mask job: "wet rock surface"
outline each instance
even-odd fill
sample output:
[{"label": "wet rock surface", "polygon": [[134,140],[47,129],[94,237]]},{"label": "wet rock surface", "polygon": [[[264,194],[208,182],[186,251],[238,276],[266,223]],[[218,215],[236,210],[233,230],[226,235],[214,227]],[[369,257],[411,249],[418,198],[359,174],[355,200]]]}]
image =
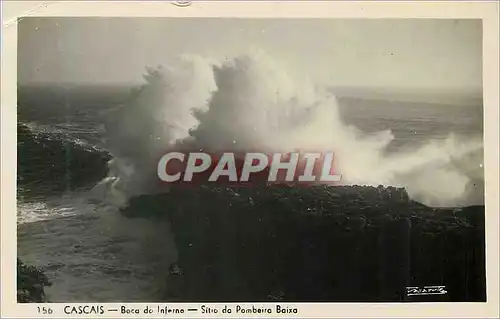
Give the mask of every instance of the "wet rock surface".
[{"label": "wet rock surface", "polygon": [[[174,188],[168,194],[141,196],[133,199],[122,213],[129,217],[168,218],[171,222],[179,255],[178,262],[171,267],[167,288],[170,292],[166,299],[188,301],[340,301],[344,302],[431,301],[485,301],[484,206],[443,209],[431,208],[410,200],[405,190],[400,188],[368,187],[357,186],[333,187],[321,186],[305,188],[292,187],[228,188],[201,186],[193,189]],[[435,296],[408,296],[405,289],[409,286],[446,285],[447,294]]]},{"label": "wet rock surface", "polygon": [[51,132],[44,132],[32,133],[26,125],[18,123],[17,130],[17,155],[18,159],[17,168],[17,188],[18,195],[33,200],[38,198],[42,200],[49,194],[57,196],[65,192],[94,185],[106,175],[108,169],[106,163],[112,157],[106,152],[76,139],[70,140],[64,135]]},{"label": "wet rock surface", "polygon": [[17,302],[22,303],[35,303],[46,302],[46,298],[44,290],[45,286],[52,286],[47,277],[43,272],[43,271],[34,266],[24,264],[20,259],[17,259]]}]

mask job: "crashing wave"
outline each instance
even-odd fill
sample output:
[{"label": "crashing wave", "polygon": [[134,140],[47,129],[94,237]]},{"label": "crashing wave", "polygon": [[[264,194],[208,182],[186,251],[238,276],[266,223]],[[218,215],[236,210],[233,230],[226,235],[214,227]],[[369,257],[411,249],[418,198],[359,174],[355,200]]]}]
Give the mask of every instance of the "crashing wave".
[{"label": "crashing wave", "polygon": [[157,160],[167,151],[181,147],[188,147],[228,151],[232,150],[289,151],[299,149],[321,151],[332,151],[336,153],[336,171],[341,172],[345,185],[388,185],[405,187],[412,198],[431,206],[457,206],[483,203],[483,171],[479,164],[483,161],[483,145],[481,137],[462,138],[451,134],[446,140],[432,140],[420,148],[388,155],[386,151],[394,137],[390,130],[364,136],[355,128],[344,123],[340,117],[336,98],[324,89],[310,82],[290,78],[286,70],[261,51],[215,63],[199,57],[184,57],[167,68],[149,69],[145,77],[146,84],[133,94],[128,104],[111,115],[107,125],[107,146],[114,158],[109,163],[109,176],[98,185],[98,193],[107,192],[106,198],[118,206],[124,206],[131,197],[165,191],[165,186],[158,187],[156,172]]}]

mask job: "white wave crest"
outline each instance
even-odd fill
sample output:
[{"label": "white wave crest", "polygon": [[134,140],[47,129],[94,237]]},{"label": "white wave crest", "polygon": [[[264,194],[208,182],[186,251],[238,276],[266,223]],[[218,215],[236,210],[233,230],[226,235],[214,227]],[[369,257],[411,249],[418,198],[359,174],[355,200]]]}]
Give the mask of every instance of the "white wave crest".
[{"label": "white wave crest", "polygon": [[99,193],[111,194],[115,204],[124,205],[130,197],[162,190],[157,189],[156,167],[158,159],[167,151],[182,144],[188,144],[207,149],[238,150],[258,149],[262,151],[291,150],[300,149],[320,151],[334,151],[337,155],[337,168],[346,184],[405,186],[411,197],[425,204],[437,206],[452,206],[482,203],[483,172],[477,169],[477,163],[482,163],[482,138],[460,139],[454,135],[445,140],[429,141],[424,147],[390,155],[385,152],[394,137],[390,131],[382,131],[377,134],[363,135],[357,129],[342,122],[336,98],[310,81],[290,78],[285,69],[261,51],[216,63],[197,57],[184,57],[167,68],[149,69],[145,77],[146,84],[132,95],[130,103],[111,116],[107,128],[108,139],[107,146],[115,157],[110,163],[109,176],[98,185]]}]

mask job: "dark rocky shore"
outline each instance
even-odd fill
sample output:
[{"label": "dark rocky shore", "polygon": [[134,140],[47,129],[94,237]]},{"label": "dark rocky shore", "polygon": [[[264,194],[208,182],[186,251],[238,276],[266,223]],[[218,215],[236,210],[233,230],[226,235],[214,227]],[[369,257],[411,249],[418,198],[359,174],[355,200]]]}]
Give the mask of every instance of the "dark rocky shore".
[{"label": "dark rocky shore", "polygon": [[97,148],[67,140],[53,133],[32,133],[26,125],[18,122],[17,131],[17,146],[18,160],[17,169],[18,195],[27,195],[32,199],[39,196],[43,198],[49,192],[56,195],[69,191],[84,187],[92,186],[107,174],[107,161],[111,158],[110,154]]},{"label": "dark rocky shore", "polygon": [[[219,188],[203,187],[177,188],[166,194],[142,196],[132,199],[129,207],[122,212],[128,217],[165,218],[171,222],[179,255],[178,263],[171,266],[166,285],[169,293],[165,300],[194,301],[366,301],[486,301],[484,221],[484,205],[455,209],[433,209],[410,200],[404,189],[364,187],[304,187]],[[42,133],[32,134],[25,125],[18,124],[18,195],[39,196],[37,190],[48,188],[56,194],[69,190],[92,186],[106,175],[110,155],[104,151],[86,147]],[[42,274],[18,262],[18,299],[23,300],[40,300],[42,294],[36,292],[48,282]],[[445,285],[448,293],[444,295],[421,297],[408,297],[405,292],[405,286]]]},{"label": "dark rocky shore", "polygon": [[22,303],[35,303],[46,302],[44,287],[51,286],[51,283],[43,272],[43,271],[34,266],[26,265],[18,257],[17,262],[17,302]]},{"label": "dark rocky shore", "polygon": [[[283,187],[241,188],[216,188],[203,186],[195,189],[174,189],[168,194],[144,196],[133,199],[123,214],[130,217],[168,218],[171,222],[179,254],[178,263],[171,266],[167,287],[169,294],[165,299],[184,301],[332,301],[355,302],[422,301],[485,301],[484,206],[478,206],[455,209],[433,209],[410,200],[404,189],[377,187],[330,187],[322,186],[306,188]],[[406,296],[406,286],[446,286],[447,294],[434,296]]]}]

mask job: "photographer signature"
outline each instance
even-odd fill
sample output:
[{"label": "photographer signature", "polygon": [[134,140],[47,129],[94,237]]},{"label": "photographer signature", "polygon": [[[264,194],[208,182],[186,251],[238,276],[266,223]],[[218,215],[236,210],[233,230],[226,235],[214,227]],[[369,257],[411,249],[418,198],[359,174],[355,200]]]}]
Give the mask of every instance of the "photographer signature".
[{"label": "photographer signature", "polygon": [[448,293],[445,286],[425,286],[423,287],[406,287],[406,292],[407,296],[413,296],[432,295],[443,295]]}]

